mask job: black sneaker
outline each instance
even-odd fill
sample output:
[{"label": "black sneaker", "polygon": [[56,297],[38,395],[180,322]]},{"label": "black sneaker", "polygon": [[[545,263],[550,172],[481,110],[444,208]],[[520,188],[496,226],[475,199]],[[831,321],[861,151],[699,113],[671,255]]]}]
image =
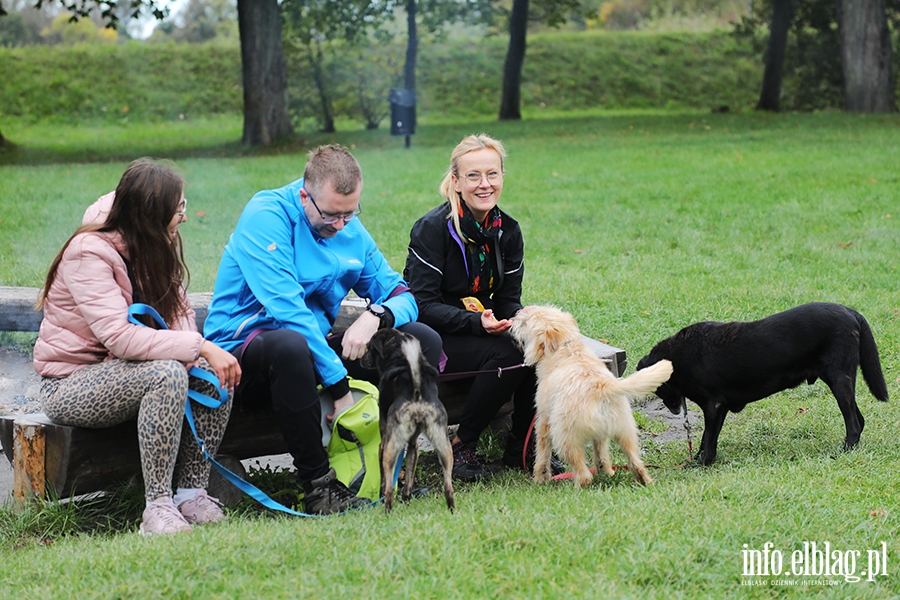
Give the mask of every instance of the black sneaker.
[{"label": "black sneaker", "polygon": [[[525,455],[525,464],[523,467],[523,453],[524,441],[518,439],[510,433],[508,438],[506,448],[502,460],[503,464],[510,468],[524,470],[529,474],[533,472],[536,453],[536,439],[534,435],[530,437],[528,450]],[[551,476],[559,475],[566,472],[566,467],[558,458],[555,453],[551,453],[550,464]]]},{"label": "black sneaker", "polygon": [[338,480],[334,469],[330,468],[327,474],[317,479],[312,480],[309,485],[313,489],[305,495],[306,513],[322,515],[340,513],[351,509],[360,508],[370,503],[370,499],[357,497],[342,483]]},{"label": "black sneaker", "polygon": [[453,478],[466,482],[478,481],[486,476],[486,473],[476,456],[475,452],[473,448],[461,442],[452,445],[453,459],[453,463],[452,474]]}]

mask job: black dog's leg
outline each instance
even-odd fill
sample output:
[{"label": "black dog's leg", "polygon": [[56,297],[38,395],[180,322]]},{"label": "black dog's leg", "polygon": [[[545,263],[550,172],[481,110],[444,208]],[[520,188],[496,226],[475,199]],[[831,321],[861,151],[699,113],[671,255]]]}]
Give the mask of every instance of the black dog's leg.
[{"label": "black dog's leg", "polygon": [[846,435],[843,447],[845,451],[852,450],[859,441],[865,422],[856,402],[855,395],[856,366],[854,364],[852,375],[848,375],[846,370],[840,369],[840,373],[835,381],[823,379],[829,386],[837,401],[845,422]]},{"label": "black dog's leg", "polygon": [[713,401],[701,405],[703,410],[704,418],[704,431],[700,448],[695,458],[698,464],[705,466],[711,464],[716,460],[718,438],[728,412],[724,401]]},{"label": "black dog's leg", "polygon": [[418,438],[419,432],[418,428],[409,441],[407,446],[405,466],[406,471],[404,488],[402,494],[402,501],[407,502],[411,499],[415,474],[417,466],[418,452]]}]

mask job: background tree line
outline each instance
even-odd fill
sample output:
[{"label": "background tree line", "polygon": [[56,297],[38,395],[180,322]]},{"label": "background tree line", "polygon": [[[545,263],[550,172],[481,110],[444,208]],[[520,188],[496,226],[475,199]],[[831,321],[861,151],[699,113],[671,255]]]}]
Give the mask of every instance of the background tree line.
[{"label": "background tree line", "polygon": [[[432,37],[455,27],[492,34],[505,30],[509,38],[503,62],[498,118],[521,119],[521,94],[528,33],[540,28],[623,26],[622,11],[635,15],[630,26],[643,27],[655,18],[717,13],[719,18],[735,7],[726,0],[619,0],[601,3],[597,0],[288,0],[237,0],[236,6],[226,0],[192,0],[171,20],[155,0],[15,0],[13,8],[43,8],[45,4],[77,17],[96,19],[107,26],[150,15],[162,21],[152,36],[158,40],[199,41],[233,37],[236,18],[242,58],[245,126],[243,140],[247,145],[268,144],[277,137],[293,133],[287,74],[288,55],[305,59],[325,131],[334,128],[334,114],[346,94],[323,69],[325,62],[357,59],[365,44],[382,43],[406,35],[407,45],[403,65],[406,86],[414,86],[419,30]],[[832,47],[836,30],[842,77],[836,79],[833,68],[816,61],[803,65],[828,96],[830,86],[841,86],[844,107],[850,111],[896,111],[893,40],[896,35],[896,0],[754,0],[752,13],[744,18],[737,32],[757,38],[768,22],[769,38],[764,57],[766,67],[758,109],[779,110],[789,30],[793,28],[795,40],[812,39],[822,48]],[[385,109],[365,83],[372,73],[355,72],[357,104],[367,106],[365,119],[373,127]],[[7,38],[13,29],[23,30],[6,15],[1,21]],[[798,57],[834,63],[824,52]],[[379,67],[388,74],[400,63],[390,58]],[[397,26],[405,12],[407,27]]]}]

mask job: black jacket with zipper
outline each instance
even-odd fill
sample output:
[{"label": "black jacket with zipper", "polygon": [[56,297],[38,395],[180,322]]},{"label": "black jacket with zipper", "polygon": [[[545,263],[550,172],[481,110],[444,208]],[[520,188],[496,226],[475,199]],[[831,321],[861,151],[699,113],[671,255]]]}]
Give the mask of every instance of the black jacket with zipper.
[{"label": "black jacket with zipper", "polygon": [[462,244],[449,218],[450,204],[446,202],[430,211],[416,222],[410,233],[410,242],[404,276],[416,299],[419,309],[419,321],[442,333],[454,333],[487,335],[481,324],[481,314],[465,310],[461,298],[475,295],[486,309],[493,309],[495,317],[500,320],[512,317],[522,308],[521,299],[523,272],[523,237],[518,222],[501,210],[502,223],[500,236],[492,240],[491,258],[497,261],[495,282],[492,288],[472,295],[468,290],[467,260]]}]

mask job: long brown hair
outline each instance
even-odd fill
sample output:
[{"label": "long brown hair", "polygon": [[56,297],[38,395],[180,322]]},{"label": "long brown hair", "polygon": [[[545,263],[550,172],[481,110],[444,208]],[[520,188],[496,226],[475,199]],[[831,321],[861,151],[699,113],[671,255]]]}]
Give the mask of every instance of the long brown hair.
[{"label": "long brown hair", "polygon": [[140,297],[140,301],[153,306],[168,323],[172,324],[189,309],[179,289],[188,285],[189,272],[184,262],[180,233],[173,239],[167,229],[180,204],[184,185],[183,179],[170,167],[147,158],[133,161],[123,175],[116,189],[112,207],[104,223],[83,225],[68,240],[55,258],[48,272],[36,309],[42,308],[55,278],[64,253],[74,238],[82,233],[95,231],[104,232],[117,231],[122,237],[127,249],[131,277],[136,287],[134,294]]}]

